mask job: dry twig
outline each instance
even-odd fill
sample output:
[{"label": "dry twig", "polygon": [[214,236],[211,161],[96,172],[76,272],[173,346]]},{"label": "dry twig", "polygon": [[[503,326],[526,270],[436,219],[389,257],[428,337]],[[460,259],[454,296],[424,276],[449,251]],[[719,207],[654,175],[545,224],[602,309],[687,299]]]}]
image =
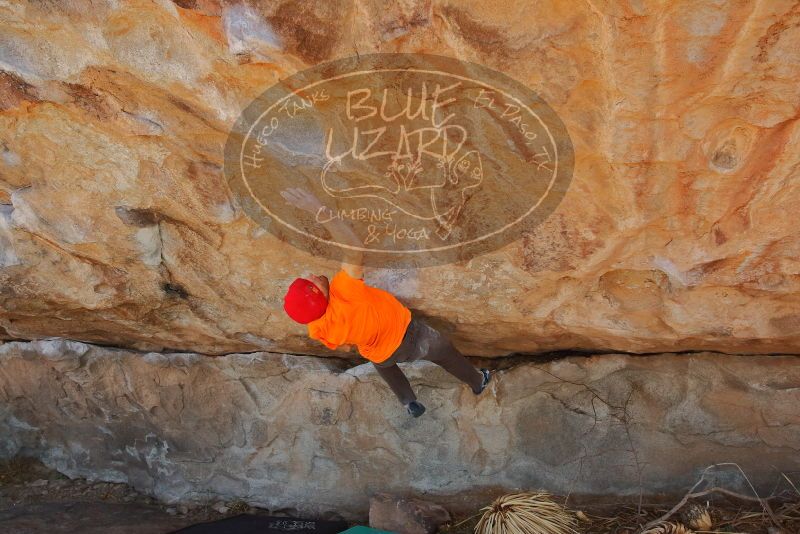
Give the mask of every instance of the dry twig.
[{"label": "dry twig", "polygon": [[[705,468],[700,478],[681,500],[675,506],[662,516],[646,524],[640,531],[642,533],[655,526],[666,521],[670,517],[684,506],[690,499],[702,497],[714,493],[718,493],[739,499],[752,502],[758,502],[773,522],[775,526],[781,527],[780,523],[775,516],[766,499],[760,497],[749,479],[739,465],[735,463],[720,463],[718,464],[713,464]],[[705,477],[711,469],[719,467],[727,467],[729,466],[735,466],[742,475],[754,493],[755,497],[740,494],[723,488],[713,487],[702,491],[694,492],[700,485],[707,481]]]}]

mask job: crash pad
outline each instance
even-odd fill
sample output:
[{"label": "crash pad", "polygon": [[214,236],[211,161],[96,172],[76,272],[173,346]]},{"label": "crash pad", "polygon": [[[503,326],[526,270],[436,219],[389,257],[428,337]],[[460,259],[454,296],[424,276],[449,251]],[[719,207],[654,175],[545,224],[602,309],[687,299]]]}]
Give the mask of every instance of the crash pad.
[{"label": "crash pad", "polygon": [[354,526],[342,532],[341,534],[396,534],[396,533],[389,531],[373,529],[373,528],[362,526]]},{"label": "crash pad", "polygon": [[337,534],[347,529],[347,523],[343,521],[328,521],[286,517],[279,517],[249,514],[241,514],[215,521],[196,524],[173,532],[172,534],[285,534]]}]

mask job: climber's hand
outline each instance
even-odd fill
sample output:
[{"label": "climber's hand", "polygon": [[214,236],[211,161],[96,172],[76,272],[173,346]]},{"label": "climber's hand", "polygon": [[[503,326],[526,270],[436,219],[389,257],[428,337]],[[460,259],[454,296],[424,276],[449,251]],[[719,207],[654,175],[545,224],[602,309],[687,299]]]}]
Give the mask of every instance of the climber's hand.
[{"label": "climber's hand", "polygon": [[293,188],[289,188],[280,192],[281,196],[291,205],[305,211],[316,214],[323,205],[319,199],[312,193],[304,189],[297,187]]}]

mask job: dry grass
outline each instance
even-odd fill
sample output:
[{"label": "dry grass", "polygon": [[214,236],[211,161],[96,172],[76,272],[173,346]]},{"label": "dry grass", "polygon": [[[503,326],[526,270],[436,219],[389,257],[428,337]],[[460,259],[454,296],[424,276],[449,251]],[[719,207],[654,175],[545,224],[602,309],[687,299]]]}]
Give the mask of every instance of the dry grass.
[{"label": "dry grass", "polygon": [[694,534],[690,529],[681,523],[673,522],[661,522],[647,529],[643,534]]},{"label": "dry grass", "polygon": [[[485,514],[478,520],[478,514],[444,528],[440,532],[454,534],[568,534],[576,532],[593,534],[800,534],[800,488],[785,472],[769,496],[761,496],[739,464],[728,462],[709,465],[687,493],[671,507],[660,504],[648,505],[641,502],[635,505],[631,504],[585,506],[573,513],[544,493],[529,493],[504,496],[482,510]],[[736,475],[740,478],[740,485],[748,489],[747,494],[739,493],[714,484],[715,474]]]},{"label": "dry grass", "polygon": [[[724,498],[713,501],[710,507],[710,513],[712,520],[712,530],[695,530],[697,534],[725,533],[730,534],[767,534],[768,528],[774,526],[770,516],[757,506],[749,505],[743,506],[728,499]],[[582,530],[585,534],[639,534],[643,525],[660,517],[670,509],[666,506],[645,506],[640,513],[635,505],[631,505],[603,512],[587,513],[589,521]],[[774,509],[774,515],[780,523],[785,534],[800,533],[800,499],[787,499]],[[678,524],[680,519],[676,518],[669,521]]]},{"label": "dry grass", "polygon": [[[583,534],[640,534],[644,525],[662,516],[671,509],[670,505],[645,503],[640,511],[637,503],[581,507],[577,517],[582,517],[574,529]],[[748,503],[744,505],[731,498],[723,496],[709,499],[709,510],[712,520],[713,530],[694,530],[695,534],[768,534],[767,528],[773,525],[771,518],[756,504]],[[782,526],[782,533],[787,534],[800,533],[800,495],[788,495],[772,501],[774,514]],[[446,534],[473,534],[479,520],[480,513],[469,518],[456,518],[451,525],[439,531]],[[674,523],[682,522],[678,516],[669,520]],[[703,502],[698,505],[705,506],[706,501]]]},{"label": "dry grass", "polygon": [[6,485],[23,483],[35,480],[39,478],[54,479],[66,479],[67,477],[46,467],[37,460],[32,458],[22,457],[16,457],[10,460],[0,461],[0,486]]}]

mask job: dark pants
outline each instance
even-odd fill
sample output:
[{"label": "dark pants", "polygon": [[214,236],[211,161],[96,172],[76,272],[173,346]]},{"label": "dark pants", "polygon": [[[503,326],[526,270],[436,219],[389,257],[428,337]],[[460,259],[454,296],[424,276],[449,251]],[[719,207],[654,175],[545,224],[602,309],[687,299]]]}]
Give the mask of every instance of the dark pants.
[{"label": "dark pants", "polygon": [[388,359],[380,363],[373,363],[378,373],[387,383],[400,401],[404,405],[417,399],[408,380],[397,364],[424,359],[435,363],[463,382],[469,385],[474,393],[479,391],[484,377],[453,345],[445,335],[429,325],[422,319],[412,318],[401,344]]}]

